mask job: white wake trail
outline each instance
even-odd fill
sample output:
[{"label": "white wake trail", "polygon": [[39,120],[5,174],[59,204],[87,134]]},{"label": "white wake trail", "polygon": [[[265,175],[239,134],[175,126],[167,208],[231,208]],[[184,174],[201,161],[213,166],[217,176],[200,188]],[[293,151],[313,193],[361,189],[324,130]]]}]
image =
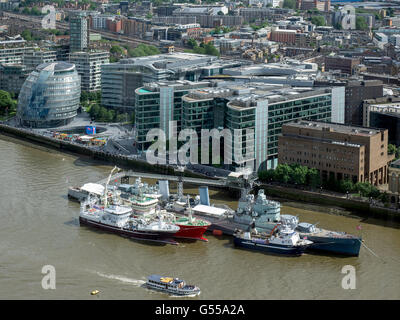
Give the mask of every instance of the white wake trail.
[{"label": "white wake trail", "polygon": [[121,281],[121,282],[131,284],[136,286],[140,286],[144,284],[146,282],[143,280],[133,279],[118,275],[110,275],[104,274],[100,272],[96,272],[96,274],[102,277],[109,279]]}]

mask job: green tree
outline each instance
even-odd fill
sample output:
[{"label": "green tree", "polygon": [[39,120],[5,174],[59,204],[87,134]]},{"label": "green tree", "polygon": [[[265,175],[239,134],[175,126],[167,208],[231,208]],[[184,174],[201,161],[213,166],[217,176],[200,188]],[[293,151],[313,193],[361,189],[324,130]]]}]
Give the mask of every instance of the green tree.
[{"label": "green tree", "polygon": [[21,35],[26,41],[30,41],[33,40],[31,31],[26,29],[23,31],[22,31]]},{"label": "green tree", "polygon": [[359,182],[355,184],[354,188],[361,196],[366,197],[372,197],[374,198],[379,197],[380,193],[378,189],[374,186],[372,185],[368,182]]},{"label": "green tree", "polygon": [[42,15],[41,11],[36,7],[34,7],[32,8],[30,13],[33,15],[38,15],[36,16]]},{"label": "green tree", "polygon": [[362,16],[357,16],[356,19],[356,29],[359,30],[368,30],[368,26],[364,17]]},{"label": "green tree", "polygon": [[6,113],[15,112],[16,110],[16,103],[11,97],[10,93],[6,91],[2,90],[0,90],[0,114],[5,115]]},{"label": "green tree", "polygon": [[189,47],[193,49],[193,48],[198,46],[197,41],[194,39],[190,38],[187,43]]},{"label": "green tree", "polygon": [[394,154],[395,154],[397,150],[396,146],[392,144],[388,144],[388,147],[387,152],[389,155]]},{"label": "green tree", "polygon": [[354,190],[354,185],[352,181],[347,179],[345,180],[341,180],[339,183],[339,188],[342,193],[351,192]]},{"label": "green tree", "polygon": [[307,173],[307,184],[313,188],[319,187],[321,185],[321,181],[320,174],[318,170],[314,168],[310,168]]},{"label": "green tree", "polygon": [[320,15],[316,15],[311,18],[311,22],[317,26],[325,26],[326,24],[325,18],[324,17]]},{"label": "green tree", "polygon": [[305,185],[307,180],[307,178],[308,168],[305,166],[294,166],[296,167],[292,167],[292,182],[299,185]]},{"label": "green tree", "polygon": [[115,54],[123,55],[124,54],[124,50],[119,46],[117,45],[113,45],[110,49],[110,53]]},{"label": "green tree", "polygon": [[284,0],[283,4],[283,8],[295,9],[296,7],[296,1],[294,0]]},{"label": "green tree", "polygon": [[263,170],[258,173],[258,176],[261,181],[268,181],[266,182],[273,181],[274,179],[274,169],[271,169],[267,170]]},{"label": "green tree", "polygon": [[274,174],[274,178],[275,180],[280,182],[287,183],[290,181],[293,171],[291,167],[289,165],[285,164],[279,164],[276,168]]}]

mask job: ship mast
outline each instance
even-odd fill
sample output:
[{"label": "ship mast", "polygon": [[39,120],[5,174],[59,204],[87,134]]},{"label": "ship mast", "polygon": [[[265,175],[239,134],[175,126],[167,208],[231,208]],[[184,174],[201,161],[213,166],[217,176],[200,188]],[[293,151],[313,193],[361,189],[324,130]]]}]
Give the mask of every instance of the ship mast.
[{"label": "ship mast", "polygon": [[185,167],[183,166],[178,166],[177,169],[174,170],[181,173],[178,176],[177,194],[178,200],[182,200],[183,196],[183,178]]},{"label": "ship mast", "polygon": [[192,209],[190,205],[190,197],[188,194],[187,198],[188,214],[189,223],[193,223]]},{"label": "ship mast", "polygon": [[104,208],[108,207],[107,206],[108,198],[108,185],[111,179],[112,175],[114,171],[119,169],[116,165],[111,171],[107,180],[106,185],[105,183],[104,198]]},{"label": "ship mast", "polygon": [[240,168],[239,172],[243,173],[239,179],[239,181],[241,188],[241,200],[245,200],[247,196],[252,189],[254,185],[255,178],[252,176],[252,172],[251,168],[246,168],[242,167],[244,168]]}]

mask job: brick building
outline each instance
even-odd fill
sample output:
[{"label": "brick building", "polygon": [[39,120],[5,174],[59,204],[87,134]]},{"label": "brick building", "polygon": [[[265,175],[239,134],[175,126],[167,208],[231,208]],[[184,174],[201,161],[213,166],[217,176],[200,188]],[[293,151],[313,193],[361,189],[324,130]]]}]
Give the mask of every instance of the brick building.
[{"label": "brick building", "polygon": [[382,81],[376,80],[367,80],[363,81],[349,81],[346,86],[345,91],[345,123],[355,125],[362,125],[363,121],[363,101],[369,99],[383,97],[383,85]]},{"label": "brick building", "polygon": [[273,29],[271,32],[269,40],[276,42],[286,43],[289,44],[295,44],[296,42],[296,35],[298,32],[297,30],[277,29]]},{"label": "brick building", "polygon": [[278,141],[278,164],[298,164],[319,170],[322,180],[326,181],[330,179],[340,180],[345,179],[351,180],[355,183],[360,182],[369,182],[375,185],[388,184],[388,166],[393,157],[387,154],[388,138],[388,130],[349,126],[333,123],[302,120],[282,125],[282,133]]},{"label": "brick building", "polygon": [[358,58],[353,58],[341,56],[328,56],[326,57],[325,58],[325,71],[335,70],[339,70],[343,73],[353,75],[356,67],[360,64],[360,59]]}]

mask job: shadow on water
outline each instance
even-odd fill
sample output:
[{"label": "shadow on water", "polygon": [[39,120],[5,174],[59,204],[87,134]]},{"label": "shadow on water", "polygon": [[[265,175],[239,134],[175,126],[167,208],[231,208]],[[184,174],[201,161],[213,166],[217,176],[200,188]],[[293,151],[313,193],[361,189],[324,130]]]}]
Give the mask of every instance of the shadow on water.
[{"label": "shadow on water", "polygon": [[69,221],[64,222],[64,225],[70,226],[74,226],[74,227],[78,226],[78,227],[80,226],[79,219],[77,218],[75,218]]},{"label": "shadow on water", "polygon": [[100,166],[112,166],[112,164],[110,164],[110,162],[94,159],[88,156],[80,156],[72,163],[76,166],[81,167]]},{"label": "shadow on water", "polygon": [[[89,231],[95,233],[99,235],[111,235],[117,237],[123,238],[136,243],[138,244],[150,246],[161,246],[174,245],[172,244],[166,243],[153,241],[144,239],[138,239],[123,235],[112,233],[114,232],[110,232],[104,231],[99,229],[84,225],[80,225],[79,220],[78,221],[77,225],[81,227],[79,228],[84,228]],[[72,226],[72,221],[68,222],[64,223]]]},{"label": "shadow on water", "polygon": [[302,255],[295,255],[281,254],[269,252],[266,252],[258,250],[252,250],[240,247],[237,247],[232,244],[231,246],[228,246],[228,244],[223,245],[229,247],[230,247],[234,250],[239,250],[244,252],[244,251],[262,255],[279,257],[286,258],[297,258],[301,256]]}]

